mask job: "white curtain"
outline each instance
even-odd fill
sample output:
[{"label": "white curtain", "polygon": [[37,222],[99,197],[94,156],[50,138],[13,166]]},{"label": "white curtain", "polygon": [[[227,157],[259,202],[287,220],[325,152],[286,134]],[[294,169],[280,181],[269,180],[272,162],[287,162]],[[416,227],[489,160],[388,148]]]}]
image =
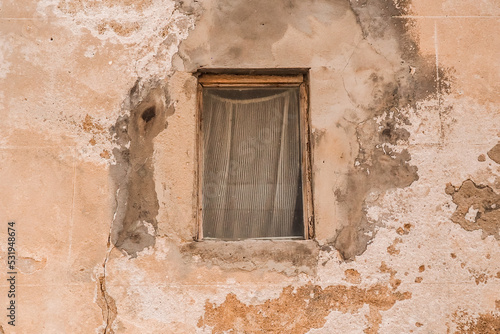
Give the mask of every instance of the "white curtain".
[{"label": "white curtain", "polygon": [[203,223],[204,237],[232,240],[250,238],[303,236],[301,178],[300,165],[301,157],[299,132],[299,111],[298,88],[258,88],[248,89],[226,88],[205,88],[203,95],[202,125],[204,158],[202,191],[203,195]]}]

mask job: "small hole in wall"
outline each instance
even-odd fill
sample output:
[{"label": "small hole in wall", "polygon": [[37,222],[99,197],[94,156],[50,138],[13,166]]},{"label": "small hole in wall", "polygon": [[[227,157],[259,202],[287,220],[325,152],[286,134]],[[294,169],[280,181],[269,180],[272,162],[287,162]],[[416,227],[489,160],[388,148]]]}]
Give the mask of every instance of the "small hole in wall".
[{"label": "small hole in wall", "polygon": [[147,109],[142,113],[141,118],[147,123],[150,121],[156,116],[155,108],[154,106]]},{"label": "small hole in wall", "polygon": [[387,137],[390,138],[391,136],[391,129],[387,128],[382,131],[382,135]]}]

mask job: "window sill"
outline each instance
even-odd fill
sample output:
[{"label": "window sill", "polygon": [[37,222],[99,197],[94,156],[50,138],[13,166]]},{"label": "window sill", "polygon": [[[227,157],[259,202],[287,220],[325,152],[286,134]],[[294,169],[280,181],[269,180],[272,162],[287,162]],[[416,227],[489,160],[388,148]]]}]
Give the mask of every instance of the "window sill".
[{"label": "window sill", "polygon": [[185,255],[185,260],[198,262],[203,265],[216,265],[223,269],[248,271],[255,270],[278,271],[290,276],[298,275],[299,273],[314,274],[318,259],[319,247],[317,243],[313,240],[293,239],[288,238],[286,239],[250,239],[238,241],[225,241],[214,239],[187,243],[182,247],[182,251]]}]

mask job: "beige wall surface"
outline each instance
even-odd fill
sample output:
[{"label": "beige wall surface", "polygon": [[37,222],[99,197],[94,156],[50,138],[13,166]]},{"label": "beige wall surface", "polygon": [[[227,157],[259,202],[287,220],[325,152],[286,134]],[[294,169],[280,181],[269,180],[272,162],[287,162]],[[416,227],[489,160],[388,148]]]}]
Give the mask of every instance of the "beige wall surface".
[{"label": "beige wall surface", "polygon": [[[0,2],[0,227],[0,308],[0,333],[32,334],[81,333],[500,333],[500,103],[500,3],[495,0],[202,0],[64,0],[4,1]],[[196,141],[197,71],[201,69],[309,68],[311,134],[315,237],[311,240],[194,241],[197,229],[197,145]],[[16,326],[9,323],[8,224],[15,221],[16,277]]]}]

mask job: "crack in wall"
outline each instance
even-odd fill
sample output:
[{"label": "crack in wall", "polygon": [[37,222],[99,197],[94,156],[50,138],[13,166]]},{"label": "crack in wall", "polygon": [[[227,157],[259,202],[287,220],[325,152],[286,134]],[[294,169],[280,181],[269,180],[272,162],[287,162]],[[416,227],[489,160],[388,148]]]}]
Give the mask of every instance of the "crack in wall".
[{"label": "crack in wall", "polygon": [[97,304],[101,309],[104,323],[104,327],[103,334],[114,334],[114,330],[112,328],[113,323],[117,316],[117,309],[115,300],[109,295],[106,289],[106,272],[110,254],[114,247],[111,244],[111,232],[108,236],[108,240],[107,245],[108,249],[102,266],[103,270],[102,275],[98,275],[97,280],[98,285],[97,292]]},{"label": "crack in wall", "polygon": [[[112,327],[113,323],[117,316],[117,309],[115,300],[107,293],[106,288],[106,275],[104,270],[103,276],[98,277],[98,304],[101,308],[103,317],[104,325],[103,334],[113,334],[115,333]],[[102,301],[99,304],[99,298]]]},{"label": "crack in wall", "polygon": [[[98,287],[97,288],[97,303],[101,310],[104,323],[104,327],[103,334],[114,334],[112,327],[113,323],[117,316],[117,309],[115,300],[109,295],[106,289],[106,280],[107,266],[109,259],[110,254],[114,247],[111,242],[111,233],[114,222],[114,218],[109,231],[107,243],[107,250],[102,267],[103,268],[102,275],[98,275],[97,278]],[[114,216],[116,218],[116,210]]]}]

